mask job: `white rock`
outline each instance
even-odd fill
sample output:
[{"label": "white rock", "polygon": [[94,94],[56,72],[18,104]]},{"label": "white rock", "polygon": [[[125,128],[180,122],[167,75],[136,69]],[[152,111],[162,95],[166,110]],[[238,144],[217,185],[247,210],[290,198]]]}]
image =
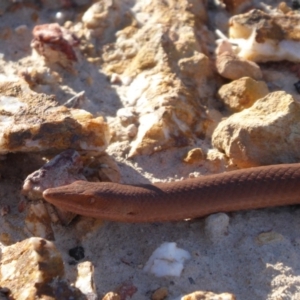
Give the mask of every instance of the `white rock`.
[{"label": "white rock", "polygon": [[18,34],[24,34],[28,29],[27,25],[21,25],[15,28],[15,32]]},{"label": "white rock", "polygon": [[57,22],[61,24],[65,21],[66,16],[65,13],[64,13],[60,11],[58,11],[57,13],[56,11],[55,17],[54,17]]},{"label": "white rock", "polygon": [[230,220],[227,214],[223,213],[219,213],[211,215],[205,219],[205,231],[207,235],[212,241],[216,241],[220,239],[225,236],[228,230],[229,223],[229,219]]},{"label": "white rock", "polygon": [[75,285],[83,294],[88,295],[95,295],[95,300],[96,298],[96,291],[94,281],[94,268],[93,264],[89,261],[85,261],[85,262],[80,263],[77,265],[77,269],[78,273]]},{"label": "white rock", "polygon": [[180,276],[184,266],[183,265],[186,260],[191,258],[189,252],[183,249],[177,248],[177,244],[174,242],[170,243],[166,242],[162,244],[153,252],[145,266],[143,270],[147,272],[151,273],[158,277],[169,276],[175,276],[179,277]]},{"label": "white rock", "polygon": [[119,74],[113,73],[112,75],[111,73],[110,82],[113,84],[118,84],[122,82]]}]

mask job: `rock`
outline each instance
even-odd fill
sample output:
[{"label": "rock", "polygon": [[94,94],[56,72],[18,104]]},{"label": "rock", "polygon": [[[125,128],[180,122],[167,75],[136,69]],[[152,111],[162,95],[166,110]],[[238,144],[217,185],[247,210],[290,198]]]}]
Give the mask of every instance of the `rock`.
[{"label": "rock", "polygon": [[183,249],[178,248],[176,243],[171,243],[165,242],[158,247],[152,254],[144,267],[143,271],[151,273],[158,277],[171,276],[175,276],[179,277],[184,267],[183,265],[185,261],[191,258],[189,252]]},{"label": "rock", "polygon": [[235,80],[244,77],[250,77],[256,80],[262,80],[262,74],[260,69],[258,65],[252,61],[237,57],[236,55],[228,52],[224,52],[216,57],[216,67],[219,74],[223,77],[228,79]]},{"label": "rock", "polygon": [[117,289],[117,294],[120,295],[120,300],[124,300],[132,298],[132,297],[138,290],[136,286],[129,280],[128,281],[124,281]]},{"label": "rock", "polygon": [[286,14],[274,12],[271,10],[267,13],[257,9],[253,9],[247,13],[233,16],[229,22],[229,32],[230,42],[237,45],[237,55],[242,58],[258,62],[277,61],[290,60],[288,61],[299,62],[300,60],[300,47],[299,43],[300,39],[300,14]]},{"label": "rock", "polygon": [[161,300],[165,299],[168,295],[168,289],[165,287],[161,287],[154,291],[151,297],[151,300]]},{"label": "rock", "polygon": [[[194,135],[205,136],[205,124],[204,119],[201,118],[201,110],[193,109],[193,106],[187,105],[179,101],[179,94],[173,98],[167,99],[168,105],[155,109],[149,107],[152,111],[140,115],[138,131],[136,137],[131,144],[132,147],[129,153],[129,157],[140,154],[150,154],[154,152],[163,150],[172,147],[181,147],[189,145],[190,141]],[[193,95],[185,95],[189,97]],[[152,106],[151,102],[148,106]],[[198,114],[198,122],[196,122]]]},{"label": "rock", "polygon": [[14,243],[14,241],[11,235],[5,232],[3,233],[1,233],[0,236],[0,241],[4,246],[8,246]]},{"label": "rock", "polygon": [[212,108],[206,110],[207,118],[205,122],[205,129],[206,137],[210,139],[213,133],[213,132],[217,126],[223,119],[224,117],[220,111],[216,109]]},{"label": "rock", "polygon": [[92,156],[88,154],[83,159],[84,163],[84,167],[83,171],[86,177],[90,181],[97,181],[116,182],[120,182],[121,179],[120,170],[116,162],[112,157],[105,153],[98,155],[96,154]]},{"label": "rock", "polygon": [[280,2],[278,5],[278,9],[280,10],[285,14],[286,14],[292,11],[291,6],[290,8],[286,2]]},{"label": "rock", "polygon": [[223,85],[219,90],[218,93],[219,98],[233,111],[237,112],[249,107],[257,100],[266,96],[269,92],[267,85],[264,81],[257,81],[249,77],[244,77],[231,82],[231,83]]},{"label": "rock", "polygon": [[83,14],[82,19],[83,22],[86,27],[91,29],[99,27],[105,27],[105,22],[107,18],[109,8],[113,6],[115,1],[111,1],[107,0],[109,1],[104,1],[95,3],[89,7],[85,13]]},{"label": "rock", "polygon": [[31,43],[31,47],[41,56],[44,57],[46,63],[51,64],[57,63],[63,67],[71,69],[73,62],[77,62],[77,56],[74,47],[79,45],[80,41],[73,33],[69,32],[66,28],[62,27],[57,23],[53,23],[51,24],[44,24],[35,26],[33,30],[33,39]]},{"label": "rock", "polygon": [[205,231],[208,237],[213,241],[218,241],[221,239],[228,233],[229,221],[230,220],[227,214],[223,213],[216,213],[218,214],[213,214],[209,216],[205,219]]},{"label": "rock", "polygon": [[200,148],[193,148],[195,149],[191,149],[184,157],[183,160],[184,162],[189,164],[198,163],[204,159],[205,159],[205,154],[204,154],[202,149]]},{"label": "rock", "polygon": [[24,79],[27,83],[31,89],[37,88],[38,87],[42,85],[56,85],[62,82],[62,79],[60,75],[56,72],[51,70],[50,68],[44,66],[42,67],[30,67],[23,70],[18,73],[18,75]]},{"label": "rock", "polygon": [[69,252],[69,256],[73,258],[77,261],[78,261],[84,258],[85,256],[85,252],[83,247],[81,246],[77,246],[75,247],[70,249]]},{"label": "rock", "polygon": [[236,300],[236,298],[233,294],[229,293],[216,294],[212,292],[208,291],[197,291],[195,292],[181,297],[181,300]]},{"label": "rock", "polygon": [[78,152],[74,150],[70,149],[64,151],[53,158],[38,170],[27,176],[24,182],[22,190],[22,194],[27,196],[31,200],[36,200],[43,199],[42,195],[45,190],[49,188],[56,187],[69,184],[77,180],[87,180],[81,172],[83,166],[83,162]]},{"label": "rock", "polygon": [[84,261],[86,262],[79,263],[77,266],[77,276],[75,285],[82,293],[86,295],[88,300],[97,300],[98,298],[94,281],[94,268],[93,264],[89,261]]},{"label": "rock", "polygon": [[64,275],[64,265],[60,254],[52,242],[50,242],[44,239],[33,237],[3,249],[1,260],[0,273],[0,286],[7,287],[10,291],[10,296],[14,299],[22,299],[26,300],[43,299],[41,296],[47,294],[47,299],[51,300],[58,299],[65,299],[63,295],[71,297],[74,299],[83,299],[74,289],[74,291],[63,282],[62,279]]},{"label": "rock", "polygon": [[113,84],[120,84],[122,83],[122,79],[118,74],[112,73],[110,77],[110,82]]},{"label": "rock", "polygon": [[25,221],[25,229],[29,234],[29,236],[32,236],[44,238],[50,240],[54,240],[54,233],[51,224],[52,219],[51,221],[50,215],[45,204],[46,203],[40,202],[42,201],[36,202],[30,203],[27,206]]},{"label": "rock", "polygon": [[[125,86],[124,78],[130,78],[124,95],[126,109],[134,107],[136,118],[137,134],[131,132],[129,137],[134,138],[132,142],[129,157],[141,154],[149,154],[172,147],[188,146],[195,137],[205,137],[208,121],[206,111],[200,99],[207,99],[214,93],[215,83],[211,79],[213,75],[213,69],[209,57],[209,50],[215,40],[204,25],[207,18],[206,1],[170,1],[166,7],[160,0],[150,1],[143,13],[138,12],[135,19],[130,18],[126,27],[116,33],[117,41],[104,46],[102,54],[104,73],[115,78],[117,73]],[[128,132],[117,133],[123,130],[114,123],[115,134],[112,141],[128,141]],[[197,33],[194,31],[197,26]],[[183,18],[178,18],[179,14]]]},{"label": "rock", "polygon": [[210,76],[212,73],[212,69],[210,65],[210,62],[208,57],[202,53],[196,53],[192,56],[187,58],[183,58],[178,61],[178,66],[180,70],[183,77],[198,79],[199,77],[200,81],[204,76]]},{"label": "rock", "polygon": [[[77,151],[69,149],[56,156],[38,170],[27,176],[24,182],[22,190],[22,194],[31,200],[42,200],[43,198],[42,194],[46,189],[69,184],[77,180],[86,180],[85,176],[81,173],[83,166],[82,159]],[[56,223],[59,219],[62,224],[67,225],[73,220],[76,215],[58,208],[52,209],[52,205],[39,202],[30,203],[27,212],[25,223],[28,230],[35,236],[43,237],[47,239],[53,240],[54,238],[53,232],[51,226],[51,221]]]},{"label": "rock", "polygon": [[210,149],[207,151],[205,164],[208,168],[210,173],[218,173],[223,172],[227,169],[228,163],[229,165],[228,159],[225,154],[221,152],[216,149]]},{"label": "rock", "polygon": [[103,300],[121,300],[121,298],[117,293],[113,292],[110,292],[106,294],[102,299]]},{"label": "rock", "polygon": [[93,218],[84,217],[80,217],[75,223],[74,221],[74,229],[76,230],[75,234],[78,241],[84,241],[90,238],[98,231],[99,231],[101,226],[103,226],[103,220],[98,218],[97,219]]},{"label": "rock", "polygon": [[34,93],[25,86],[18,82],[0,82],[0,114],[0,154],[5,154],[11,152],[19,152],[56,151],[68,149],[103,152],[106,148],[110,139],[110,134],[108,126],[101,117],[94,118],[93,115],[84,110],[76,109],[69,109],[63,106],[59,106],[54,97],[43,94]]},{"label": "rock", "polygon": [[84,25],[87,29],[86,35],[87,37],[91,36],[99,38],[103,33],[107,34],[113,30],[115,30],[118,25],[120,21],[120,8],[118,4],[118,1],[114,0],[106,0],[98,2],[91,5],[83,15],[82,17],[82,21]]},{"label": "rock", "polygon": [[[70,184],[78,180],[107,181],[120,182],[120,172],[116,163],[111,157],[106,154],[98,155],[93,156],[91,152],[84,156],[80,156],[77,151],[70,149],[57,155],[44,165],[38,170],[27,176],[24,182],[22,190],[22,194],[31,200],[42,200],[44,191],[49,188]],[[52,234],[50,237],[49,232],[52,232],[49,216],[54,224],[60,221],[63,225],[67,225],[73,220],[76,215],[70,212],[62,210],[47,203],[35,202],[29,204],[29,208],[27,211],[26,222],[26,226],[29,231],[36,236],[40,236],[49,239],[53,239]]]},{"label": "rock", "polygon": [[14,29],[17,34],[21,35],[25,33],[28,29],[28,26],[24,24],[25,25],[20,25],[18,26]]},{"label": "rock", "polygon": [[272,231],[268,232],[264,232],[260,234],[256,237],[256,242],[260,245],[270,244],[270,243],[283,241],[284,239],[284,237],[280,234],[276,232]]},{"label": "rock", "polygon": [[4,206],[0,206],[0,216],[2,217],[8,215],[6,214],[10,214],[11,210],[10,206],[8,205],[2,205]]},{"label": "rock", "polygon": [[265,97],[256,101],[256,103],[251,107],[233,115],[219,124],[212,137],[212,142],[213,146],[230,158],[232,163],[241,168],[272,164],[289,163],[300,161],[299,147],[300,137],[300,104],[294,100],[292,96],[282,91],[278,91],[269,94]]}]

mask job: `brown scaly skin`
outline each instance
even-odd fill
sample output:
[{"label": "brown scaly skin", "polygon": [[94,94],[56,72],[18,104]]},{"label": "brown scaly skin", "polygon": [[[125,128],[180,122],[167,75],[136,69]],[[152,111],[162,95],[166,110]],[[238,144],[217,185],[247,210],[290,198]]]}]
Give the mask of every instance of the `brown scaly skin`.
[{"label": "brown scaly skin", "polygon": [[62,209],[86,216],[115,221],[134,222],[172,221],[200,217],[219,212],[227,212],[295,204],[300,203],[300,163],[298,164],[288,164],[265,166],[234,171],[175,182],[150,185],[126,185],[104,182],[100,183],[81,181],[77,181],[69,185],[47,189],[43,194],[45,200]]}]

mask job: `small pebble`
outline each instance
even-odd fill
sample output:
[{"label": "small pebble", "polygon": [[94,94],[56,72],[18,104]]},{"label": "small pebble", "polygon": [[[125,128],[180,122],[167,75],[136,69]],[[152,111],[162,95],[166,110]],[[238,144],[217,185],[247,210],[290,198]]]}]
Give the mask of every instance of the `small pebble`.
[{"label": "small pebble", "polygon": [[154,291],[151,297],[151,300],[161,300],[165,299],[168,295],[168,289],[165,287],[161,287]]},{"label": "small pebble", "polygon": [[11,210],[9,205],[5,205],[1,207],[0,212],[1,216],[4,216],[10,213],[10,209]]},{"label": "small pebble", "polygon": [[57,12],[55,15],[55,20],[61,24],[65,21],[65,14],[61,12]]},{"label": "small pebble", "polygon": [[137,291],[138,290],[136,286],[130,281],[125,281],[118,287],[117,292],[120,297],[120,299],[130,299]]},{"label": "small pebble", "polygon": [[236,297],[232,294],[228,293],[216,294],[214,292],[206,291],[197,291],[182,297],[181,296],[181,300],[236,300]]},{"label": "small pebble", "polygon": [[111,73],[110,82],[113,84],[118,84],[122,83],[122,81],[119,74],[113,73],[112,75]]},{"label": "small pebble", "polygon": [[75,247],[69,250],[69,255],[73,258],[78,261],[84,258],[85,256],[84,252],[84,248],[82,246],[78,246],[76,247]]},{"label": "small pebble", "polygon": [[28,29],[27,25],[21,25],[15,28],[15,32],[18,34],[24,34]]},{"label": "small pebble", "polygon": [[0,236],[0,242],[6,246],[13,244],[14,242],[13,238],[7,233],[1,233]]},{"label": "small pebble", "polygon": [[196,148],[192,149],[184,156],[183,161],[186,163],[190,164],[197,163],[201,161],[205,158],[205,156],[202,149],[200,148]]},{"label": "small pebble", "polygon": [[230,220],[227,214],[223,213],[216,213],[218,214],[213,214],[207,217],[205,221],[205,231],[207,235],[212,241],[216,241],[220,239],[226,235],[228,231],[229,221]]},{"label": "small pebble", "polygon": [[284,237],[280,234],[276,232],[272,231],[268,232],[264,232],[260,234],[256,237],[256,242],[260,245],[269,244],[275,242],[279,242],[284,240]]},{"label": "small pebble", "polygon": [[199,172],[193,172],[188,174],[190,175],[187,177],[192,178],[196,178],[201,176],[203,175]]},{"label": "small pebble", "polygon": [[121,300],[120,296],[116,293],[114,292],[109,292],[101,299],[104,300]]}]

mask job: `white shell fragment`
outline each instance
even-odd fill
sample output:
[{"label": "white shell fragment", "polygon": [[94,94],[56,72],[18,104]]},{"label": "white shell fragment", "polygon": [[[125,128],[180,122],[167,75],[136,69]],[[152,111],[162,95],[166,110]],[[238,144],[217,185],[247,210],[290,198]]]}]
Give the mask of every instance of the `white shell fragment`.
[{"label": "white shell fragment", "polygon": [[175,276],[179,277],[184,267],[184,262],[192,257],[191,256],[188,251],[178,248],[176,243],[174,242],[169,243],[165,242],[158,247],[152,254],[149,259],[144,268],[144,271],[151,273],[158,277],[171,276]]}]

